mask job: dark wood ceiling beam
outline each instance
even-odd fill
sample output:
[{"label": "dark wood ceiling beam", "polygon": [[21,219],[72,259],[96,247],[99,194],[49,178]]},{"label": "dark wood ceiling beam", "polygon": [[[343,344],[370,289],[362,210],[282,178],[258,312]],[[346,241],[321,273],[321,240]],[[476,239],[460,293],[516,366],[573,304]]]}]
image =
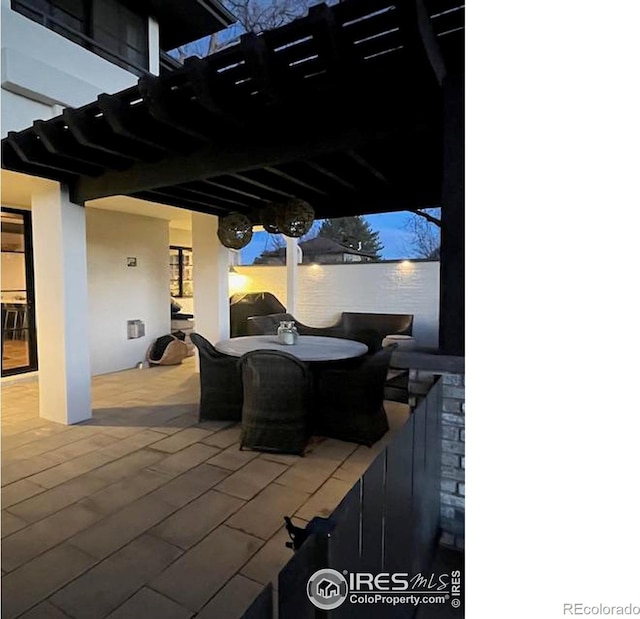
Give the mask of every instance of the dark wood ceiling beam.
[{"label": "dark wood ceiling beam", "polygon": [[54,155],[60,155],[84,162],[89,161],[100,167],[120,170],[124,170],[132,164],[132,160],[125,157],[118,156],[88,148],[78,143],[69,129],[65,129],[62,121],[56,124],[37,119],[33,124],[33,130],[47,150]]},{"label": "dark wood ceiling beam", "polygon": [[292,63],[298,62],[303,59],[318,54],[318,46],[312,35],[308,37],[304,37],[308,40],[289,46],[276,52],[273,52],[273,56],[280,66],[287,66]]},{"label": "dark wood ceiling beam", "polygon": [[398,0],[351,0],[348,2],[341,3],[335,6],[335,13],[339,21],[343,23],[358,20],[364,18],[389,7],[397,4]]},{"label": "dark wood ceiling beam", "polygon": [[247,205],[243,204],[237,205],[238,204],[230,205],[223,200],[216,202],[212,196],[207,196],[199,195],[179,187],[173,186],[169,187],[161,187],[153,191],[160,195],[173,198],[182,202],[185,206],[193,205],[207,209],[213,208],[217,211],[227,211],[236,210],[242,212],[252,210]]},{"label": "dark wood ceiling beam", "polygon": [[196,138],[170,126],[157,121],[149,112],[147,103],[136,89],[133,95],[128,91],[114,95],[99,94],[97,103],[112,131],[116,134],[143,145],[165,155],[175,153],[188,154],[208,141],[201,136]]},{"label": "dark wood ceiling beam", "polygon": [[465,3],[460,0],[428,0],[427,4],[428,12],[430,16],[439,15],[453,9],[464,7]]},{"label": "dark wood ceiling beam", "polygon": [[8,132],[7,139],[20,159],[29,164],[51,169],[74,175],[86,175],[92,177],[98,176],[104,169],[72,159],[58,155],[51,154],[33,132],[29,131],[18,132]]},{"label": "dark wood ceiling beam", "polygon": [[448,72],[460,74],[464,72],[465,60],[464,56],[465,44],[465,29],[460,29],[452,32],[444,33],[438,37],[438,42],[442,51],[443,55],[446,59]]},{"label": "dark wood ceiling beam", "polygon": [[268,32],[259,37],[253,33],[242,35],[241,40],[241,45],[244,53],[246,66],[256,90],[260,92],[263,98],[271,105],[278,105],[282,103],[283,97],[282,91],[283,85],[282,75],[274,68],[273,56],[268,47]]},{"label": "dark wood ceiling beam", "polygon": [[388,10],[377,14],[367,19],[356,21],[344,26],[344,31],[345,35],[351,41],[355,41],[370,37],[376,33],[380,33],[398,27],[398,16],[396,6],[390,6]]},{"label": "dark wood ceiling beam", "polygon": [[102,94],[98,96],[97,102],[99,107],[111,129],[115,134],[142,145],[155,151],[159,156],[170,154],[172,149],[156,137],[151,137],[143,135],[140,131],[140,126],[135,122],[131,116],[131,111],[127,105],[118,97],[113,95]]},{"label": "dark wood ceiling beam", "polygon": [[184,69],[195,95],[195,102],[221,122],[232,128],[241,131],[245,128],[247,123],[242,117],[236,101],[231,100],[228,94],[228,90],[215,69],[214,56],[204,60],[189,58],[185,60]]},{"label": "dark wood ceiling beam", "polygon": [[27,163],[20,157],[8,139],[2,139],[2,168],[25,174],[49,179],[66,183],[69,183],[75,179],[75,175],[62,171]]},{"label": "dark wood ceiling beam", "polygon": [[263,204],[269,201],[268,199],[245,191],[228,185],[224,183],[224,177],[220,178],[220,182],[208,180],[200,181],[217,188],[220,190],[226,191]]},{"label": "dark wood ceiling beam", "polygon": [[[313,205],[318,219],[390,212],[394,211],[413,210],[430,206],[438,202],[439,198],[438,188],[421,185],[413,187],[406,187],[405,193],[392,190],[373,193],[369,191],[360,193],[344,192],[337,192],[320,200]],[[154,191],[138,192],[132,195],[135,197],[192,211],[220,216],[224,216],[233,211],[245,212],[256,224],[258,209],[248,208],[243,209],[223,207],[223,205],[187,199],[181,195],[177,195],[174,188],[162,188]]]},{"label": "dark wood ceiling beam", "polygon": [[208,141],[204,134],[206,130],[201,118],[193,118],[193,115],[185,115],[184,108],[180,109],[171,103],[172,97],[169,80],[163,79],[148,75],[140,78],[138,84],[138,88],[148,107],[149,112],[154,119],[165,126],[175,129],[188,136],[200,144],[204,144]]},{"label": "dark wood ceiling beam", "polygon": [[408,44],[414,51],[425,55],[439,84],[443,81],[447,73],[447,66],[432,23],[429,17],[429,9],[424,0],[408,0],[397,5],[401,24],[407,35]]},{"label": "dark wood ceiling beam", "polygon": [[[225,174],[239,173],[263,166],[276,166],[283,163],[301,160],[348,148],[356,148],[360,145],[388,138],[397,133],[397,128],[380,122],[373,126],[354,126],[332,135],[327,131],[321,136],[308,133],[304,136],[284,132],[280,141],[276,144],[271,140],[255,139],[249,148],[243,141],[213,144],[195,153],[183,157],[176,156],[154,163],[140,163],[123,172],[108,172],[96,179],[81,177],[71,189],[76,200],[87,200],[114,195],[127,194],[151,189],[160,185],[184,184],[191,181],[212,179]],[[424,129],[419,122],[409,127],[416,134]],[[396,116],[392,114],[388,118],[392,119]]]},{"label": "dark wood ceiling beam", "polygon": [[422,187],[402,193],[397,191],[372,193],[368,192],[354,194],[341,193],[332,195],[330,200],[325,200],[314,204],[317,219],[352,216],[357,215],[383,213],[417,209],[432,205],[435,197],[432,189]]},{"label": "dark wood ceiling beam", "polygon": [[92,176],[96,176],[102,173],[106,167],[105,165],[100,165],[93,157],[90,164],[87,163],[87,159],[80,156],[75,156],[67,150],[63,151],[59,148],[56,148],[50,138],[52,125],[47,125],[42,121],[35,121],[33,127],[33,134],[36,135],[38,148],[44,148],[49,155],[61,164],[65,162],[72,165],[78,166],[74,171],[78,173],[83,173],[78,170],[88,170],[91,172],[85,172]]},{"label": "dark wood ceiling beam", "polygon": [[325,167],[313,161],[305,161],[306,165],[326,176],[334,181],[339,184],[353,191],[356,191],[356,186],[344,179]]},{"label": "dark wood ceiling beam", "polygon": [[[98,120],[94,114],[98,111],[96,106],[94,112],[88,109],[64,109],[62,114],[63,120],[77,142],[83,146],[99,152],[108,154],[127,159],[132,163],[136,161],[154,161],[159,159],[158,151],[149,149],[137,143],[114,135],[108,126],[99,127]],[[105,119],[100,119],[102,123]]]},{"label": "dark wood ceiling beam", "polygon": [[367,58],[382,53],[405,47],[405,40],[402,32],[398,29],[394,29],[381,34],[377,36],[354,43],[354,48],[360,57]]},{"label": "dark wood ceiling beam", "polygon": [[230,177],[259,188],[270,193],[287,198],[296,197],[292,193],[284,191],[256,180],[250,177],[245,174],[239,174],[235,173],[229,175]]},{"label": "dark wood ceiling beam", "polygon": [[308,18],[313,26],[314,36],[320,47],[323,60],[335,83],[342,83],[346,66],[349,62],[350,58],[347,52],[340,26],[336,21],[334,11],[325,4],[318,4],[309,8]]},{"label": "dark wood ceiling beam", "polygon": [[442,33],[451,31],[460,28],[464,28],[465,22],[465,11],[464,7],[457,7],[459,8],[438,15],[430,17],[434,31],[438,36]]},{"label": "dark wood ceiling beam", "polygon": [[223,216],[228,213],[228,210],[216,205],[208,205],[183,199],[157,190],[149,191],[138,192],[131,194],[134,197],[166,205],[173,206],[187,210],[212,215]]},{"label": "dark wood ceiling beam", "polygon": [[271,173],[264,168],[260,168],[251,171],[241,176],[248,178],[253,182],[259,183],[262,187],[258,187],[258,191],[271,201],[279,203],[295,198],[301,199],[306,201],[313,202],[319,198],[328,195],[323,191],[322,193],[313,191],[308,189],[299,183],[290,182],[285,176]]},{"label": "dark wood ceiling beam", "polygon": [[243,201],[226,198],[219,195],[219,193],[200,190],[188,185],[172,186],[177,190],[186,192],[187,197],[191,195],[196,197],[196,199],[203,200],[204,198],[214,202],[228,204],[232,208],[234,207],[247,208],[247,201]]},{"label": "dark wood ceiling beam", "polygon": [[380,181],[386,184],[389,183],[388,179],[376,168],[372,165],[362,156],[356,152],[352,150],[347,150],[346,154],[357,163],[368,171],[372,175]]},{"label": "dark wood ceiling beam", "polygon": [[247,35],[242,39],[248,66],[257,89],[273,105],[287,105],[288,101],[294,100],[293,106],[300,105],[300,98],[312,91],[315,86],[312,82],[305,79],[307,75],[320,72],[335,84],[341,81],[341,76],[349,62],[340,43],[339,28],[334,19],[332,10],[323,4],[310,7],[306,18],[297,21],[278,29],[264,32],[261,36]]},{"label": "dark wood ceiling beam", "polygon": [[291,183],[298,185],[315,193],[321,195],[327,195],[327,192],[302,180],[301,179],[286,173],[279,169],[271,166],[267,166],[263,169],[267,172],[275,175],[286,180]]}]

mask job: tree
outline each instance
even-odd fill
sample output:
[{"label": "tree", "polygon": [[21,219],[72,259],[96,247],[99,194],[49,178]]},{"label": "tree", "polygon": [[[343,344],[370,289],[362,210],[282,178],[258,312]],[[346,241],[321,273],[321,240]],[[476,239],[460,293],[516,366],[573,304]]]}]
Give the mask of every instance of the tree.
[{"label": "tree", "polygon": [[410,234],[410,251],[414,257],[432,260],[439,260],[440,254],[440,229],[439,208],[429,208],[431,209],[414,210],[405,222],[404,227]]},{"label": "tree", "polygon": [[374,231],[364,217],[360,216],[338,218],[324,220],[318,231],[317,236],[329,238],[347,247],[374,255],[374,260],[381,260],[380,252],[384,249],[384,245],[379,241],[379,232]]},{"label": "tree", "polygon": [[[276,234],[268,234],[265,243],[263,251],[255,258],[253,264],[265,264],[272,263],[273,259],[273,254],[285,249],[286,247],[286,239],[283,234],[278,233]],[[318,221],[315,220],[310,230],[297,241],[302,242],[317,237],[320,225]]]},{"label": "tree", "polygon": [[176,58],[180,63],[184,63],[184,60],[189,57],[194,56],[201,58],[205,57],[211,54],[220,47],[218,32],[203,38],[180,46],[169,54]]},{"label": "tree", "polygon": [[224,4],[237,19],[237,22],[225,31],[208,36],[196,41],[183,45],[172,51],[171,55],[182,63],[187,57],[194,56],[202,58],[211,54],[218,49],[236,39],[242,34],[252,32],[256,33],[277,28],[305,14],[310,4],[314,4],[316,0],[225,0]]},{"label": "tree", "polygon": [[[268,242],[268,246],[264,251],[276,251],[287,246],[285,236],[279,233],[277,234],[269,234]],[[302,242],[318,236],[319,223],[315,220],[310,230],[297,241]]]},{"label": "tree", "polygon": [[244,32],[259,32],[276,28],[281,26],[305,14],[311,1],[307,0],[226,0],[227,7],[237,19]]}]

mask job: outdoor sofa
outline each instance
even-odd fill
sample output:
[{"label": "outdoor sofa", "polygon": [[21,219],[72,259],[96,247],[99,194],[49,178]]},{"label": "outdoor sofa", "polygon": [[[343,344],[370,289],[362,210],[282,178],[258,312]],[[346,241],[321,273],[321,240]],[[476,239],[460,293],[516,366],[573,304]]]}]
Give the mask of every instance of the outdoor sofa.
[{"label": "outdoor sofa", "polygon": [[370,354],[381,348],[383,338],[388,335],[412,335],[413,314],[396,314],[349,312],[343,312],[337,322],[327,327],[313,327],[303,324],[290,314],[286,313],[277,313],[260,316],[252,316],[247,319],[247,334],[252,335],[263,335],[276,334],[280,321],[294,321],[298,331],[301,335],[310,335],[351,339],[362,341],[368,345]]}]

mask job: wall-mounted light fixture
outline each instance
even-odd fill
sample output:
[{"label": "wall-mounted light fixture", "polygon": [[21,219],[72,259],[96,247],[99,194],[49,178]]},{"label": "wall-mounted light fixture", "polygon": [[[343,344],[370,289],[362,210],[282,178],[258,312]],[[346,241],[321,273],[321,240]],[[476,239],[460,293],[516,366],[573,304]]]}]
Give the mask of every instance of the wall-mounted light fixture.
[{"label": "wall-mounted light fixture", "polygon": [[246,275],[242,274],[237,271],[233,265],[229,265],[229,290],[230,294],[233,294],[246,291],[250,278]]},{"label": "wall-mounted light fixture", "polygon": [[398,269],[404,274],[408,274],[413,272],[415,267],[413,262],[409,260],[402,260],[398,265]]}]

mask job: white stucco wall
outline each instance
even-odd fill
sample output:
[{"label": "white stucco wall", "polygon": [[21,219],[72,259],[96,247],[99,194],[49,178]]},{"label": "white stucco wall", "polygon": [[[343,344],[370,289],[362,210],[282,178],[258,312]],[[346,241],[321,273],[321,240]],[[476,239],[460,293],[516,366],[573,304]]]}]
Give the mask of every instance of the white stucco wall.
[{"label": "white stucco wall", "polygon": [[[10,0],[1,0],[1,40],[2,128],[2,138],[11,130],[20,130],[30,126],[35,118],[46,119],[60,113],[60,107],[77,107],[91,102],[102,92],[113,93],[137,84],[138,77],[10,9]],[[157,28],[152,28],[150,35],[157,37]]]},{"label": "white stucco wall", "polygon": [[186,247],[192,248],[192,235],[191,230],[187,230],[171,227],[170,228],[170,245]]},{"label": "white stucco wall", "polygon": [[10,130],[18,130],[30,126],[35,118],[47,120],[55,115],[53,107],[13,93],[2,88],[2,98],[0,108],[0,126],[3,139]]},{"label": "white stucco wall", "polygon": [[[240,292],[253,292],[268,291],[278,298],[282,304],[286,306],[287,288],[286,267],[282,266],[268,266],[238,266],[234,267],[238,275],[231,275],[230,280],[230,295]],[[303,266],[300,266],[301,271],[307,268]],[[304,280],[304,273],[299,276]]]},{"label": "white stucco wall", "polygon": [[[322,265],[300,265],[298,282],[299,292],[296,316],[301,322],[315,326],[326,326],[336,321],[342,311],[393,313],[414,313],[414,336],[420,345],[437,347],[439,319],[439,262],[400,262],[389,263]],[[283,266],[250,266],[235,268],[244,279],[238,282],[244,291],[270,291],[286,306],[286,272]],[[239,287],[233,287],[233,278],[231,292],[239,291]]]},{"label": "white stucco wall", "polygon": [[[168,221],[113,211],[87,208],[87,252],[90,320],[91,365],[93,375],[134,367],[136,363],[142,360],[149,345],[155,338],[170,333],[169,291],[169,267],[168,256],[169,236]],[[146,327],[146,334],[143,338],[127,340],[127,320],[142,319]],[[127,257],[136,257],[138,267],[127,267]]]}]

